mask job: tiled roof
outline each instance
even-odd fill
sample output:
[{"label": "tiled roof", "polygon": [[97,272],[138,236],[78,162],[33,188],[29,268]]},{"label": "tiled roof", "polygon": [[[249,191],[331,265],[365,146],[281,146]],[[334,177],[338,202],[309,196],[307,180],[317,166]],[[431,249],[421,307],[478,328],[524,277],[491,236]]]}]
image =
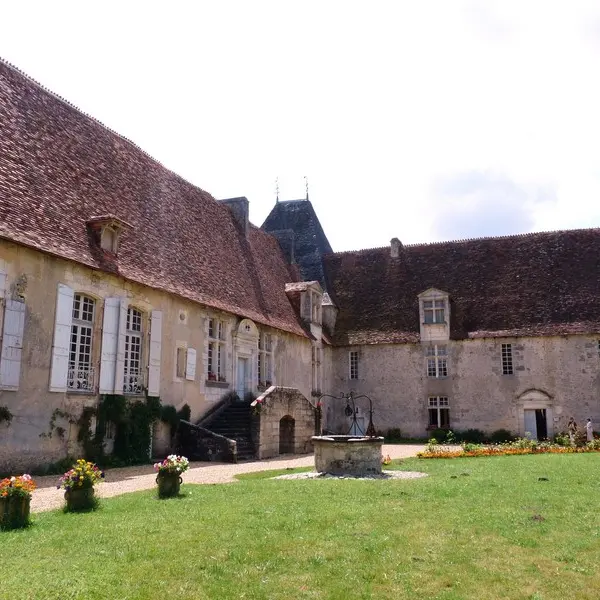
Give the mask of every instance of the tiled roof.
[{"label": "tiled roof", "polygon": [[492,337],[545,336],[569,334],[600,333],[600,228],[540,233],[429,244],[403,246],[399,258],[391,258],[389,247],[334,254],[324,257],[328,291],[339,310],[333,342],[340,345],[415,342],[419,341],[418,294],[432,287],[449,293],[451,316],[451,337],[457,339]]},{"label": "tiled roof", "polygon": [[[276,239],[255,227],[250,227],[247,240],[238,227],[229,209],[211,196],[165,168],[128,140],[116,134],[39,85],[13,67],[0,61],[0,237],[98,269],[114,272],[127,279],[156,288],[281,329],[301,335],[305,334],[285,293],[285,284],[296,279],[287,265]],[[99,215],[111,215],[134,227],[122,234],[118,259],[98,247],[96,233],[85,222]]]},{"label": "tiled roof", "polygon": [[262,229],[275,235],[290,230],[294,232],[294,258],[299,267],[303,280],[317,280],[324,290],[325,285],[322,261],[322,255],[333,252],[312,205],[309,200],[289,200],[277,202],[262,225]]}]

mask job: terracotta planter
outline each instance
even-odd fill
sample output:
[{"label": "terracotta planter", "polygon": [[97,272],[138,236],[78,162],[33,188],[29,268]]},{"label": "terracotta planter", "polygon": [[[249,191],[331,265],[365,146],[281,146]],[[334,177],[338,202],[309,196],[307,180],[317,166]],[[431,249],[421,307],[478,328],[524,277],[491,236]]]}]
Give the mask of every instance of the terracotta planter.
[{"label": "terracotta planter", "polygon": [[94,508],[96,504],[95,491],[93,487],[89,487],[85,488],[75,488],[65,491],[64,497],[66,501],[67,510],[72,511],[88,510]]},{"label": "terracotta planter", "polygon": [[180,486],[182,482],[181,476],[177,473],[160,473],[157,475],[156,482],[158,485],[158,493],[161,498],[177,496],[180,491]]},{"label": "terracotta planter", "polygon": [[0,498],[0,529],[14,529],[26,527],[29,523],[30,509],[30,502],[31,498],[28,496],[10,496],[12,497]]}]

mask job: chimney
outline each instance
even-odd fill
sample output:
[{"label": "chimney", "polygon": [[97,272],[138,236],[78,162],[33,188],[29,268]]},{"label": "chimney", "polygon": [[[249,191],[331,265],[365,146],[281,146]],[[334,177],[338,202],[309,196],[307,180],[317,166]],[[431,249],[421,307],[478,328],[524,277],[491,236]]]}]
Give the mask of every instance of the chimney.
[{"label": "chimney", "polygon": [[392,238],[391,243],[391,257],[393,258],[397,258],[400,256],[400,252],[403,247],[403,246],[401,242],[398,238]]},{"label": "chimney", "polygon": [[229,207],[236,221],[242,230],[244,237],[248,237],[249,223],[249,200],[245,197],[239,197],[235,198],[225,199],[218,201],[221,203]]}]

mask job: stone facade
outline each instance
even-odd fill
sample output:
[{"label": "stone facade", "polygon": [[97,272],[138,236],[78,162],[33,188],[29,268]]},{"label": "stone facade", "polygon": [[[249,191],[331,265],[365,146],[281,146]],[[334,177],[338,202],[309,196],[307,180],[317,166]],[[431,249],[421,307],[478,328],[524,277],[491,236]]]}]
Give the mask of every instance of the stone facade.
[{"label": "stone facade", "polygon": [[[448,397],[449,427],[455,430],[480,429],[489,433],[501,428],[523,435],[529,428],[526,419],[535,416],[525,411],[545,410],[544,419],[548,437],[565,430],[570,415],[582,425],[589,416],[596,423],[600,423],[600,336],[575,335],[567,336],[465,340],[447,341],[447,377],[428,377],[426,344],[382,344],[345,347],[332,349],[333,375],[330,386],[335,391],[353,390],[358,394],[368,394],[374,402],[374,424],[379,432],[398,427],[405,436],[422,438],[428,435],[430,397]],[[336,408],[326,400],[326,411],[329,426],[336,432],[346,433],[351,421],[343,415],[342,407]],[[502,344],[512,345],[513,374],[504,375],[502,365]],[[358,351],[358,379],[350,379],[348,354]],[[361,409],[366,423],[366,403]]]},{"label": "stone facade", "polygon": [[312,438],[315,434],[315,408],[301,392],[293,388],[277,387],[273,386],[258,398],[255,404],[257,414],[257,421],[254,440],[258,459],[269,458],[288,453],[302,454],[313,451]]},{"label": "stone facade", "polygon": [[[47,255],[0,239],[0,333],[3,329],[4,307],[17,293],[23,302],[24,319],[16,389],[0,385],[0,406],[6,406],[13,415],[12,424],[0,423],[0,471],[29,468],[58,460],[68,454],[79,453],[76,426],[59,417],[55,424],[65,429],[65,436],[39,437],[48,433],[53,412],[57,409],[77,417],[85,406],[94,407],[98,401],[99,379],[102,366],[103,316],[107,298],[123,298],[142,312],[142,344],[143,384],[147,387],[151,340],[152,314],[159,311],[163,320],[159,342],[157,392],[164,404],[170,404],[179,409],[185,404],[190,405],[193,422],[203,414],[228,391],[242,389],[258,395],[258,339],[261,332],[270,334],[272,341],[272,383],[296,387],[303,396],[311,397],[312,385],[310,369],[311,343],[308,338],[256,324],[250,320],[189,301],[162,291],[124,280],[116,275],[98,272],[76,263]],[[92,389],[80,392],[70,389],[50,391],[59,284],[95,300],[91,348],[93,372]],[[223,344],[225,382],[209,381],[208,376],[208,324],[210,319],[220,319],[225,325]],[[160,454],[169,446],[166,434],[159,426],[155,433],[155,451]],[[177,355],[182,347],[188,360],[184,374],[177,371]],[[245,382],[240,382],[237,361],[242,358],[247,360]],[[195,358],[194,365],[188,363],[192,354]]]}]

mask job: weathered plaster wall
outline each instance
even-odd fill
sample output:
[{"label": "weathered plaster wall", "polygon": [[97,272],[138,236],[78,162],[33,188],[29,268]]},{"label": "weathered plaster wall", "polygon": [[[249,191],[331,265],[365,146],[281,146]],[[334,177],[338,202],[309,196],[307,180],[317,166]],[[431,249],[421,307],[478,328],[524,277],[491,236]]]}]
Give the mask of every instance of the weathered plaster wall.
[{"label": "weathered plaster wall", "polygon": [[[0,405],[6,405],[15,416],[9,428],[0,424],[0,470],[25,468],[58,460],[69,451],[77,453],[75,427],[70,428],[59,419],[57,424],[70,430],[65,440],[40,438],[40,434],[47,432],[52,413],[56,408],[77,415],[84,405],[94,406],[98,400],[98,395],[92,394],[49,392],[49,385],[58,283],[66,284],[78,293],[86,294],[96,299],[93,339],[93,362],[96,367],[96,383],[99,371],[102,331],[103,303],[105,298],[123,296],[130,298],[130,303],[143,312],[144,345],[142,362],[147,366],[149,351],[150,310],[162,310],[162,334],[160,380],[160,394],[162,402],[180,408],[186,403],[191,407],[193,421],[198,418],[227,391],[235,388],[234,342],[233,334],[240,319],[156,290],[125,281],[114,275],[99,272],[4,241],[0,241],[0,273],[4,274],[0,281],[7,297],[18,277],[24,275],[28,278],[25,293],[26,311],[19,391],[0,390]],[[303,393],[310,393],[310,343],[308,339],[270,329],[275,339],[274,366],[275,382],[299,388]],[[226,370],[227,386],[211,386],[206,377],[208,321],[210,317],[223,319],[227,324],[227,351]],[[176,376],[177,346],[197,349],[196,371],[194,381]],[[0,289],[0,302],[4,295]]]},{"label": "weathered plaster wall", "polygon": [[[561,336],[545,338],[510,338],[448,342],[448,378],[434,379],[426,377],[426,361],[421,344],[360,346],[333,349],[333,370],[331,386],[334,390],[369,394],[374,403],[376,428],[381,431],[397,426],[407,436],[425,437],[428,422],[427,399],[429,395],[444,395],[449,397],[451,429],[477,428],[490,432],[502,427],[524,435],[523,408],[539,408],[527,398],[527,391],[535,390],[538,397],[546,396],[551,433],[563,430],[570,415],[582,424],[587,417],[600,424],[600,361],[597,336]],[[350,421],[343,415],[344,404],[330,402],[327,408],[329,423],[334,431],[345,433]],[[501,343],[513,343],[514,375],[501,375]],[[348,355],[349,350],[359,350],[359,380],[349,380]]]}]

